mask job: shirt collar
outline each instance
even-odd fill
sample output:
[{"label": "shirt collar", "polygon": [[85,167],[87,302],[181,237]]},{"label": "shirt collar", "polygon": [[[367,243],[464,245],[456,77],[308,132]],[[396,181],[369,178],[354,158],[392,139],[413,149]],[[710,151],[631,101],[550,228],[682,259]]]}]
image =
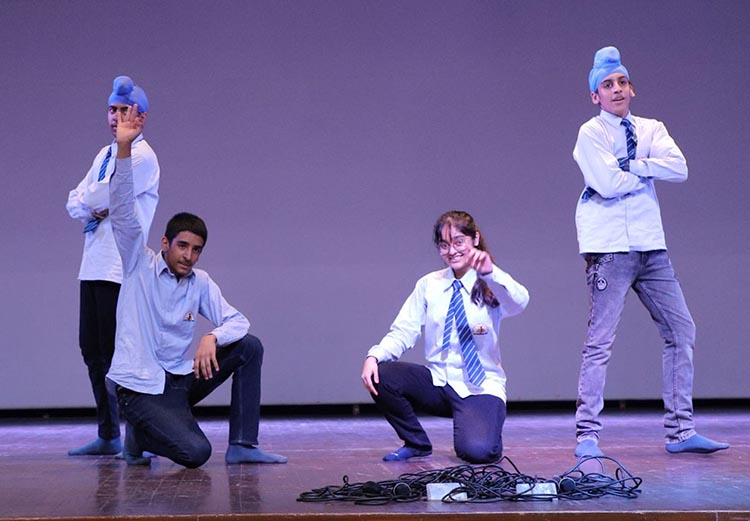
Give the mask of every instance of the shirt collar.
[{"label": "shirt collar", "polygon": [[445,272],[446,287],[445,290],[451,289],[454,280],[460,280],[461,283],[465,291],[470,292],[474,285],[477,279],[477,272],[473,269],[469,269],[462,278],[456,279],[453,272],[451,268],[447,268]]},{"label": "shirt collar", "polygon": [[158,257],[158,273],[161,274],[166,271],[168,274],[172,275],[166,262],[164,258],[163,254],[161,250],[160,249],[157,255]]},{"label": "shirt collar", "polygon": [[[164,258],[163,254],[160,249],[157,255],[158,259],[157,267],[158,267],[157,273],[160,275],[165,272],[171,277],[176,278],[176,277],[171,271]],[[186,277],[181,278],[191,278],[195,276],[195,271],[191,270],[190,274]]]},{"label": "shirt collar", "polygon": [[616,128],[621,128],[621,121],[624,119],[628,119],[635,127],[635,123],[633,119],[632,113],[629,111],[625,117],[623,118],[605,111],[601,109],[600,116],[605,122]]}]

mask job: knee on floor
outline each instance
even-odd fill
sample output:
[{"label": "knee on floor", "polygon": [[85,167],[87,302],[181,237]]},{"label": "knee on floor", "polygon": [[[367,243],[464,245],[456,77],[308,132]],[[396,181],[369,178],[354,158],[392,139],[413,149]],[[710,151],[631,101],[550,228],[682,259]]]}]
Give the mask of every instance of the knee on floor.
[{"label": "knee on floor", "polygon": [[492,463],[498,460],[502,454],[502,448],[495,445],[489,445],[471,441],[461,447],[456,447],[456,454],[462,459],[470,463],[481,464]]},{"label": "knee on floor", "polygon": [[175,462],[188,468],[196,468],[201,466],[209,460],[213,449],[207,439],[204,439],[185,448],[178,457],[175,458]]}]

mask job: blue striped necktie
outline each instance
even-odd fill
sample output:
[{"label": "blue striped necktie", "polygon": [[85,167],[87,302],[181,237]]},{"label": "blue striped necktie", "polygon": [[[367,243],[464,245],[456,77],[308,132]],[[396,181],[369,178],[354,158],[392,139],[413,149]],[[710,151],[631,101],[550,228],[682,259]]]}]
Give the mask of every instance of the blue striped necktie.
[{"label": "blue striped necktie", "polygon": [[[106,170],[112,154],[112,150],[111,146],[110,146],[100,168],[98,176],[98,182],[101,182],[105,177]],[[97,219],[91,219],[86,225],[83,231],[85,233],[95,230],[99,224],[100,221]]]},{"label": "blue striped necktie", "polygon": [[626,141],[628,156],[628,161],[623,161],[621,166],[622,170],[629,171],[629,161],[635,159],[636,155],[637,139],[635,135],[633,126],[631,122],[627,119],[622,119],[621,124],[625,129]]},{"label": "blue striped necktie", "polygon": [[466,316],[461,293],[462,283],[458,280],[454,280],[453,285],[453,293],[450,302],[444,329],[442,349],[447,349],[450,344],[450,339],[454,322],[460,342],[464,363],[469,379],[475,385],[480,386],[486,378],[485,372],[479,359],[475,343]]}]

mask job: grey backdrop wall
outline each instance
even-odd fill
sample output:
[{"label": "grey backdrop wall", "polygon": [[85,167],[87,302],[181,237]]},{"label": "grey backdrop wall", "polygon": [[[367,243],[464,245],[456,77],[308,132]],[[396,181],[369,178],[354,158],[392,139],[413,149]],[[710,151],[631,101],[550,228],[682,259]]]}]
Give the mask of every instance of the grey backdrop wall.
[{"label": "grey backdrop wall", "polygon": [[[686,184],[658,186],[668,243],[698,328],[695,395],[704,398],[750,396],[745,353],[750,330],[745,295],[749,277],[747,133],[750,75],[748,21],[750,3],[743,1],[636,1],[606,5],[596,1],[338,0],[177,1],[146,2],[4,0],[0,2],[0,91],[3,100],[0,133],[0,165],[3,179],[1,280],[3,286],[0,409],[92,406],[89,387],[77,344],[78,288],[76,277],[82,246],[81,227],[64,212],[67,194],[83,176],[97,150],[109,141],[104,112],[113,77],[127,73],[148,92],[151,108],[146,133],[162,164],[161,197],[149,243],[156,248],[166,220],[177,211],[188,210],[205,217],[211,234],[199,266],[208,270],[267,345],[262,388],[264,404],[359,403],[369,400],[358,379],[365,350],[381,338],[419,276],[442,265],[430,242],[431,223],[446,209],[461,208],[475,215],[499,264],[529,288],[532,300],[524,315],[505,321],[502,342],[511,400],[573,400],[587,311],[583,262],[577,254],[573,212],[583,181],[571,155],[579,125],[597,112],[588,97],[586,80],[596,48],[618,45],[637,89],[632,112],[663,120],[689,160],[690,178]],[[631,297],[618,336],[607,389],[607,398],[660,398],[661,342],[644,309]],[[228,393],[219,391],[208,403],[227,403]],[[419,348],[407,356],[421,361]]]}]

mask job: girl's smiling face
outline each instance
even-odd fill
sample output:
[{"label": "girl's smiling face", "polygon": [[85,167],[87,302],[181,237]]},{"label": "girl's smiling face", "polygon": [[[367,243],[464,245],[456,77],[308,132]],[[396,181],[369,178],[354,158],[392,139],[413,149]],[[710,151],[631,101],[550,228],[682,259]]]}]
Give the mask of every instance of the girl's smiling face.
[{"label": "girl's smiling face", "polygon": [[470,253],[474,250],[478,241],[478,237],[471,237],[464,234],[453,225],[442,227],[441,234],[442,239],[437,244],[438,251],[444,261],[453,271],[456,278],[460,278],[469,270],[471,257]]}]

